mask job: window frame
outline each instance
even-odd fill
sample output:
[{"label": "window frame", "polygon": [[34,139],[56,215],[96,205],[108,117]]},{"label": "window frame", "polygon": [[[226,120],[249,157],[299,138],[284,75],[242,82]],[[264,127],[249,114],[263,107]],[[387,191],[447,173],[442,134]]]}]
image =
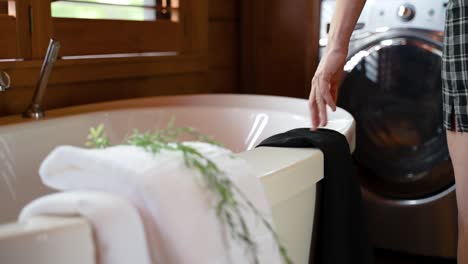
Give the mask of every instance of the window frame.
[{"label": "window frame", "polygon": [[[182,24],[164,20],[160,21],[149,21],[107,20],[102,19],[98,20],[88,19],[64,18],[53,18],[53,37],[62,43],[61,55],[66,56],[92,55],[113,54],[137,53],[152,52],[180,52],[183,39],[183,28]],[[77,31],[82,37],[78,43],[75,39]]]},{"label": "window frame", "polygon": [[3,32],[0,35],[0,42],[2,45],[1,54],[6,56],[10,55],[14,56],[18,56],[19,52],[17,42],[17,36],[16,19],[13,17],[4,14],[0,14],[0,32]]},{"label": "window frame", "polygon": [[[184,34],[183,19],[179,19],[175,21],[164,19],[159,19],[152,21],[119,20],[115,19],[86,19],[74,18],[52,17],[52,36],[62,43],[61,56],[69,56],[113,54],[120,54],[154,52],[180,52],[182,47],[181,44],[184,39]],[[76,39],[77,31],[81,37],[77,43]],[[182,9],[186,1],[181,1],[180,9]],[[162,4],[160,0],[156,3]]]},{"label": "window frame", "polygon": [[[141,53],[133,53],[122,56],[110,56],[106,58],[102,56],[66,59],[59,59],[56,63],[50,79],[50,84],[106,80],[110,79],[129,78],[188,72],[203,72],[208,71],[207,51],[208,47],[208,0],[183,0],[180,5],[179,14],[179,22],[182,29],[178,35],[171,38],[178,38],[178,51],[169,53],[159,52],[146,53],[144,49]],[[33,86],[36,81],[49,40],[53,35],[53,19],[63,19],[51,17],[50,1],[38,0],[10,0],[15,2],[17,6],[16,20],[16,28],[18,33],[18,53],[25,60],[11,61],[0,61],[0,69],[6,71],[11,77],[13,86]],[[161,25],[168,24],[167,21],[160,21]],[[166,44],[166,49],[171,44]],[[63,44],[61,48],[66,49]],[[84,74],[89,71],[89,75]],[[29,23],[30,16],[32,21]]]},{"label": "window frame", "polygon": [[8,2],[0,1],[0,14],[3,14],[8,12]]}]

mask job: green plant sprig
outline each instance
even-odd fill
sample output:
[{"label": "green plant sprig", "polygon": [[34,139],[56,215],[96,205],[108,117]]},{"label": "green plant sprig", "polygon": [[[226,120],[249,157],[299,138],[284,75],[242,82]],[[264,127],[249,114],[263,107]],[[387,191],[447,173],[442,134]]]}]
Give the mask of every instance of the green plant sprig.
[{"label": "green plant sprig", "polygon": [[[154,154],[159,154],[162,150],[171,151],[178,151],[182,153],[185,165],[189,168],[197,170],[202,177],[208,189],[212,191],[217,198],[216,211],[218,219],[229,227],[229,230],[232,237],[243,242],[250,253],[253,263],[259,263],[257,255],[257,246],[251,237],[250,231],[241,212],[241,206],[245,204],[272,234],[281,255],[284,263],[289,264],[293,264],[288,255],[286,248],[282,245],[278,236],[271,224],[266,220],[262,214],[236,185],[228,178],[224,174],[217,166],[217,165],[194,148],[177,141],[183,135],[187,135],[199,141],[219,146],[223,146],[221,144],[191,128],[176,128],[174,125],[174,119],[171,120],[166,128],[152,132],[146,132],[142,133],[136,130],[124,140],[123,144],[140,147]],[[100,149],[105,148],[110,146],[110,142],[104,131],[104,125],[100,124],[95,128],[90,128],[88,139],[86,146]],[[240,201],[235,197],[240,197]],[[236,192],[239,196],[235,196]]]},{"label": "green plant sprig", "polygon": [[94,128],[92,126],[89,130],[89,133],[87,137],[88,141],[87,140],[86,145],[87,147],[96,148],[100,149],[108,147],[110,145],[110,141],[109,140],[104,132],[104,126],[105,125],[101,124]]}]

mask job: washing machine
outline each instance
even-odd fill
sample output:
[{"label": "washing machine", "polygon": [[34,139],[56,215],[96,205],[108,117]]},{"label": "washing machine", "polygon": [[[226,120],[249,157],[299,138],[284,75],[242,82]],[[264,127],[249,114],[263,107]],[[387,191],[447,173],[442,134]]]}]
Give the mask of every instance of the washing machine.
[{"label": "washing machine", "polygon": [[[446,0],[368,0],[353,33],[343,79],[338,92],[338,105],[349,111],[356,118],[357,130],[357,146],[354,157],[362,188],[363,198],[367,210],[370,235],[374,247],[421,255],[451,258],[456,257],[457,233],[457,217],[454,176],[446,142],[446,135],[442,123],[441,62]],[[327,35],[336,1],[323,0],[321,11],[320,47],[322,54],[327,44]]]}]

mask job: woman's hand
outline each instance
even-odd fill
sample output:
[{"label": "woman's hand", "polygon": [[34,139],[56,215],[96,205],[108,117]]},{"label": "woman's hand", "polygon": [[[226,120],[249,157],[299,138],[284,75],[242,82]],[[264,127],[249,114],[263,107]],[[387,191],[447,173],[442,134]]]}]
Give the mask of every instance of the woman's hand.
[{"label": "woman's hand", "polygon": [[347,54],[347,49],[340,50],[330,49],[321,60],[312,80],[311,86],[311,90],[309,98],[309,106],[311,114],[311,130],[316,130],[320,126],[325,126],[327,123],[327,116],[326,105],[330,106],[334,112],[336,109],[336,105],[335,101],[337,92],[337,89],[343,73],[343,69]]}]

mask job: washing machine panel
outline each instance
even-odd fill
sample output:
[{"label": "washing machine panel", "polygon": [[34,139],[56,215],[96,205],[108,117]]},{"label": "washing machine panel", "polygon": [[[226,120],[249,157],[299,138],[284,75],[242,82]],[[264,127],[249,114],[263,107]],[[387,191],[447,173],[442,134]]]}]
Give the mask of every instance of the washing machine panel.
[{"label": "washing machine panel", "polygon": [[440,33],[421,30],[396,29],[367,38],[349,57],[345,66],[345,75],[338,91],[338,105],[351,112],[356,120],[357,136],[354,157],[363,191],[364,203],[367,209],[371,239],[374,247],[396,250],[415,254],[453,258],[456,254],[457,228],[457,219],[454,177],[447,147],[445,131],[442,124],[441,71],[442,41]]},{"label": "washing machine panel", "polygon": [[[338,105],[350,111],[356,120],[357,132],[355,159],[362,188],[364,205],[367,209],[370,236],[374,247],[422,255],[455,258],[457,249],[457,213],[453,170],[450,162],[442,120],[441,63],[445,7],[448,0],[368,0],[351,38],[344,78],[338,93]],[[320,40],[320,55],[326,50],[328,30],[335,4],[334,0],[323,0],[322,5]]]},{"label": "washing machine panel", "polygon": [[339,90],[338,104],[352,113],[356,120],[358,145],[354,156],[360,170],[361,181],[366,188],[383,196],[396,199],[421,199],[441,192],[454,184],[454,178],[447,147],[445,131],[442,125],[441,62],[441,47],[439,43],[425,38],[418,38],[413,32],[409,34],[382,38],[369,43],[355,54],[351,55],[345,67],[347,73]]}]

